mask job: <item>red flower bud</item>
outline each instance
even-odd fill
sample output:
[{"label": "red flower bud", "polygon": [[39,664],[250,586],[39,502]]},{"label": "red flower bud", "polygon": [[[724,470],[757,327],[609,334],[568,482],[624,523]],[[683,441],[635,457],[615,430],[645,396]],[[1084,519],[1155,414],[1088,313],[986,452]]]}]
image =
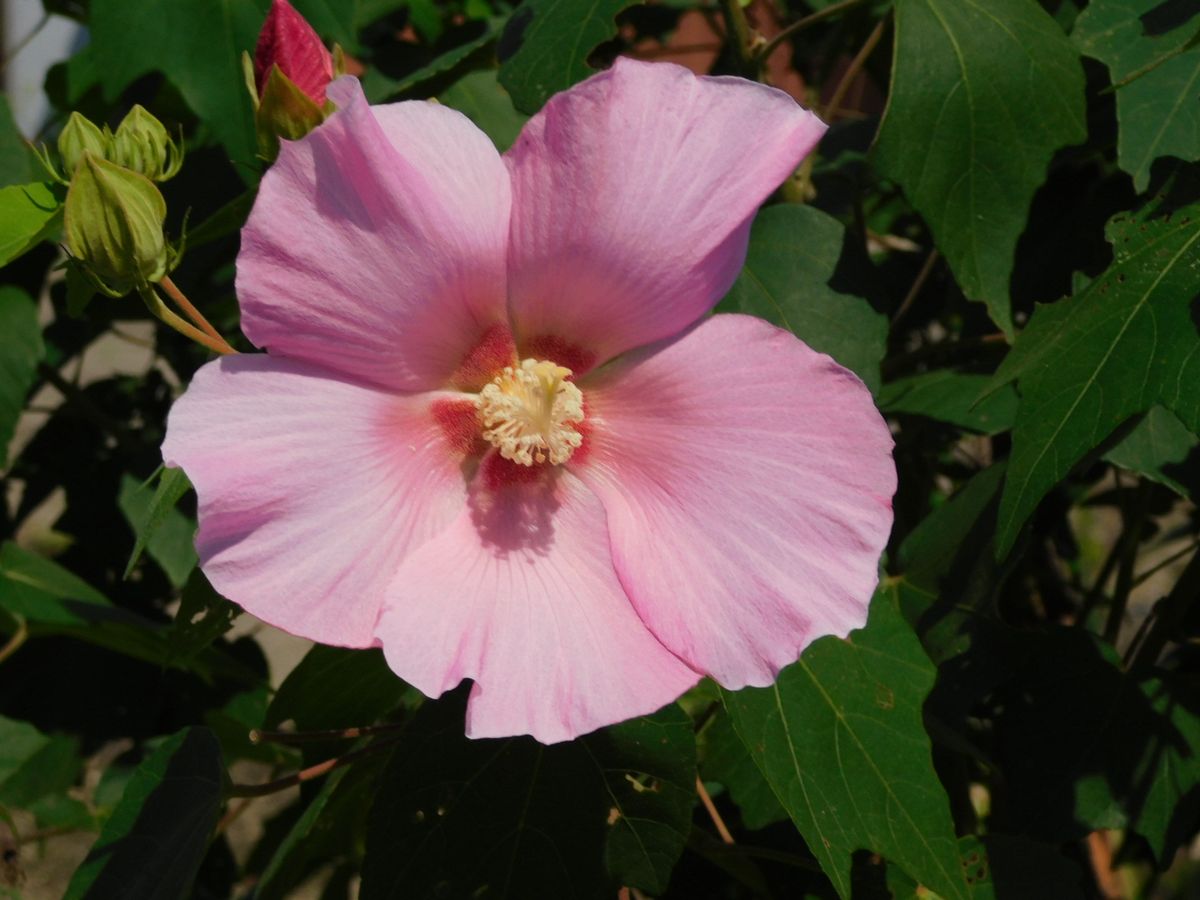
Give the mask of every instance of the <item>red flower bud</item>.
[{"label": "red flower bud", "polygon": [[286,0],[273,0],[271,8],[260,32],[255,51],[254,70],[256,87],[261,98],[273,65],[277,65],[288,78],[320,107],[325,103],[325,90],[333,76],[333,63],[331,55],[316,33],[299,12]]}]

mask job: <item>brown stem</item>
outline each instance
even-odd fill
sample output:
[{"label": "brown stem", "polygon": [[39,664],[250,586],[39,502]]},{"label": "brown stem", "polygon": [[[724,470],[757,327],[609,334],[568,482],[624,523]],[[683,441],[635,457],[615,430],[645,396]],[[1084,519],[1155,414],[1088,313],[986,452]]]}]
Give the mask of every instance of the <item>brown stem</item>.
[{"label": "brown stem", "polygon": [[758,51],[757,56],[760,63],[764,62],[779,45],[809,27],[863,2],[863,0],[842,0],[806,16],[786,27],[780,32],[768,40],[766,44]]},{"label": "brown stem", "polygon": [[735,840],[724,822],[711,797],[704,786],[698,775],[696,781],[696,791],[723,842],[729,845],[735,844]]},{"label": "brown stem", "polygon": [[28,637],[28,627],[24,616],[14,615],[17,623],[17,629],[4,645],[0,649],[0,662],[5,661],[17,651],[24,643]]},{"label": "brown stem", "polygon": [[265,742],[277,743],[289,745],[334,740],[347,740],[382,733],[393,733],[405,727],[402,723],[388,723],[379,725],[350,727],[352,728],[296,732],[272,731],[254,729],[249,732],[249,741],[255,745]]},{"label": "brown stem", "polygon": [[871,54],[882,38],[891,17],[890,10],[879,22],[868,37],[837,85],[833,94],[823,111],[821,118],[829,122],[836,113],[852,82],[860,72]]},{"label": "brown stem", "polygon": [[398,738],[374,743],[322,762],[279,779],[257,785],[231,783],[228,796],[235,797],[256,797],[278,792],[323,776],[336,769],[350,764],[363,757],[391,747],[398,742]]},{"label": "brown stem", "polygon": [[168,276],[164,276],[159,282],[166,293],[200,329],[213,338],[229,347],[229,352],[235,352],[216,329],[190,301]]}]

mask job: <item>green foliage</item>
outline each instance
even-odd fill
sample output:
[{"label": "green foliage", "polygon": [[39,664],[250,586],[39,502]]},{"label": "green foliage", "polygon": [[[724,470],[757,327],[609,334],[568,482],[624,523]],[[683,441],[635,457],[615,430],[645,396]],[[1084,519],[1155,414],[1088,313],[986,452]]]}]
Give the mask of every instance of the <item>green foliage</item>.
[{"label": "green foliage", "polygon": [[34,802],[51,795],[63,793],[74,784],[80,769],[77,741],[62,735],[45,735],[29,724],[0,716],[0,806],[29,809]]},{"label": "green foliage", "polygon": [[222,801],[223,769],[219,746],[210,731],[190,727],[164,740],[139,768],[125,789],[122,799],[104,827],[97,842],[72,879],[66,897],[70,900],[118,896],[172,900],[186,894],[201,862]]},{"label": "green foliage", "polygon": [[892,381],[877,394],[880,408],[887,412],[924,416],[969,430],[990,435],[1011,430],[1015,418],[1018,400],[1016,391],[1009,385],[992,392],[985,392],[990,380],[987,376],[958,372],[948,369],[940,369]]},{"label": "green foliage", "polygon": [[845,640],[824,637],[809,647],[797,663],[781,672],[774,687],[725,693],[725,702],[740,737],[843,899],[850,896],[851,855],[860,848],[880,853],[944,898],[971,897],[961,869],[948,803],[933,768],[929,741],[922,724],[921,707],[933,683],[935,670],[891,599],[877,595],[866,627]]},{"label": "green foliage", "polygon": [[761,317],[793,332],[813,349],[824,352],[860,376],[874,393],[880,386],[879,364],[884,354],[887,329],[886,318],[873,310],[867,301],[829,286],[842,251],[845,229],[837,220],[811,207],[787,204],[765,209],[753,224],[746,266],[721,307],[728,311],[736,311]]},{"label": "green foliage", "polygon": [[0,95],[0,187],[30,183],[45,174],[34,158],[16,126],[7,96]]},{"label": "green foliage", "polygon": [[26,252],[56,231],[61,221],[61,201],[49,184],[31,183],[0,188],[0,265],[6,265]]},{"label": "green foliage", "polygon": [[897,0],[893,87],[875,149],[878,171],[901,185],[915,208],[923,215],[966,296],[985,303],[994,322],[1008,335],[1013,334],[1009,286],[1017,240],[1025,226],[1033,193],[1042,184],[1050,158],[1059,149],[1085,139],[1083,71],[1076,53],[1053,20],[1032,0]]},{"label": "green foliage", "polygon": [[1158,405],[1152,407],[1141,421],[1115,446],[1104,455],[1106,460],[1169,487],[1185,497],[1200,498],[1200,480],[1196,477],[1193,460],[1200,438],[1184,426],[1174,414]]},{"label": "green foliage", "polygon": [[1196,101],[1200,77],[1200,47],[1196,43],[1200,23],[1193,21],[1157,35],[1146,20],[1165,5],[1159,0],[1094,0],[1076,21],[1072,37],[1082,53],[1106,63],[1116,88],[1119,129],[1118,158],[1121,167],[1133,177],[1137,191],[1145,191],[1150,182],[1151,167],[1155,160],[1168,155],[1191,161],[1200,160],[1200,104]]},{"label": "green foliage", "polygon": [[162,468],[156,473],[157,479],[153,489],[128,475],[123,478],[117,503],[135,534],[135,543],[124,572],[126,579],[145,551],[164,569],[174,586],[182,587],[197,562],[193,542],[195,526],[175,507],[192,486],[181,469]]},{"label": "green foliage", "polygon": [[439,98],[442,103],[462,112],[493,141],[499,150],[505,151],[512,145],[528,117],[515,109],[509,96],[499,84],[496,73],[493,69],[470,72],[439,94]]},{"label": "green foliage", "polygon": [[690,720],[676,706],[602,730],[569,743],[545,747],[528,738],[471,741],[462,737],[462,690],[457,703],[446,701],[424,707],[399,743],[377,789],[369,827],[362,891],[363,900],[412,896],[494,896],[498,898],[610,897],[622,883],[657,894],[666,889],[672,868],[686,841],[694,796],[695,748]]},{"label": "green foliage", "polygon": [[617,30],[615,19],[618,13],[632,5],[632,0],[524,0],[510,19],[502,43],[516,46],[515,52],[510,51],[500,70],[499,81],[511,95],[515,108],[530,115],[537,111],[551,95],[595,73],[586,60],[597,45],[613,37]]},{"label": "green foliage", "polygon": [[1005,553],[1012,547],[1018,531],[1044,494],[1128,418],[1161,403],[1194,432],[1200,430],[1200,338],[1189,307],[1200,265],[1200,204],[1175,205],[1170,198],[1159,198],[1136,214],[1114,216],[1106,233],[1115,253],[1112,265],[1081,292],[1070,299],[1039,308],[996,375],[997,385],[1016,380],[1021,399],[1013,431],[1013,451],[998,522],[998,552]]},{"label": "green foliage", "polygon": [[33,382],[44,351],[35,303],[23,290],[9,286],[0,286],[0,468],[7,464],[7,447],[13,436],[17,422],[25,405],[25,398]]}]

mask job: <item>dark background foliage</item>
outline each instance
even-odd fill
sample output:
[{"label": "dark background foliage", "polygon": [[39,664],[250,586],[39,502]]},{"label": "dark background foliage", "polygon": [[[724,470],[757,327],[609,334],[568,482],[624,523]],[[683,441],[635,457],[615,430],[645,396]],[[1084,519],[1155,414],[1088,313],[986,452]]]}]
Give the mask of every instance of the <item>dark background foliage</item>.
[{"label": "dark background foliage", "polygon": [[[546,98],[623,54],[769,81],[816,109],[833,125],[819,149],[755,220],[745,271],[721,306],[778,323],[861,375],[893,426],[900,479],[894,530],[866,628],[815,644],[769,688],[728,693],[706,683],[660,713],[547,749],[527,739],[474,742],[462,738],[462,691],[428,703],[392,676],[377,652],[300,646],[247,621],[194,568],[194,500],[183,477],[157,468],[166,411],[208,352],[149,322],[135,298],[71,297],[59,265],[60,189],[51,187],[0,102],[0,512],[0,891],[16,897],[627,898],[1062,898],[1200,896],[1200,730],[1197,494],[1200,464],[1200,6],[1190,0],[754,0],[750,5],[589,0],[295,0],[324,40],[340,44],[373,101],[433,97],[468,114],[503,150]],[[91,42],[49,72],[50,141],[72,109],[113,126],[139,101],[187,139],[184,170],[165,187],[170,235],[189,234],[185,259],[173,276],[226,336],[238,334],[232,280],[238,233],[262,169],[238,58],[254,45],[267,0],[44,0],[47,11],[86,24]],[[263,797],[248,786],[284,779]]]}]

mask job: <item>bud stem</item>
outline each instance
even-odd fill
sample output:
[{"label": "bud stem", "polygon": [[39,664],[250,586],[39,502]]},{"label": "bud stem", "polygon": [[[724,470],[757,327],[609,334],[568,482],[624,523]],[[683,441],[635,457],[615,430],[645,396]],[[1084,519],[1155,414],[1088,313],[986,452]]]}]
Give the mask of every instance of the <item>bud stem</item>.
[{"label": "bud stem", "polygon": [[146,285],[138,290],[149,311],[167,325],[187,337],[218,354],[232,354],[238,352],[221,338],[214,338],[185,320],[169,309],[151,285]]},{"label": "bud stem", "polygon": [[336,769],[350,764],[365,756],[394,747],[400,742],[399,737],[372,743],[338,757],[332,758],[274,781],[256,785],[236,783],[230,784],[228,794],[232,797],[253,797],[262,796],[280,791],[320,777]]},{"label": "bud stem", "polygon": [[[168,297],[176,303],[194,324],[211,337],[229,347],[229,345],[221,335],[173,282],[168,276],[164,276],[159,283]],[[235,352],[231,346],[228,352]]]}]

